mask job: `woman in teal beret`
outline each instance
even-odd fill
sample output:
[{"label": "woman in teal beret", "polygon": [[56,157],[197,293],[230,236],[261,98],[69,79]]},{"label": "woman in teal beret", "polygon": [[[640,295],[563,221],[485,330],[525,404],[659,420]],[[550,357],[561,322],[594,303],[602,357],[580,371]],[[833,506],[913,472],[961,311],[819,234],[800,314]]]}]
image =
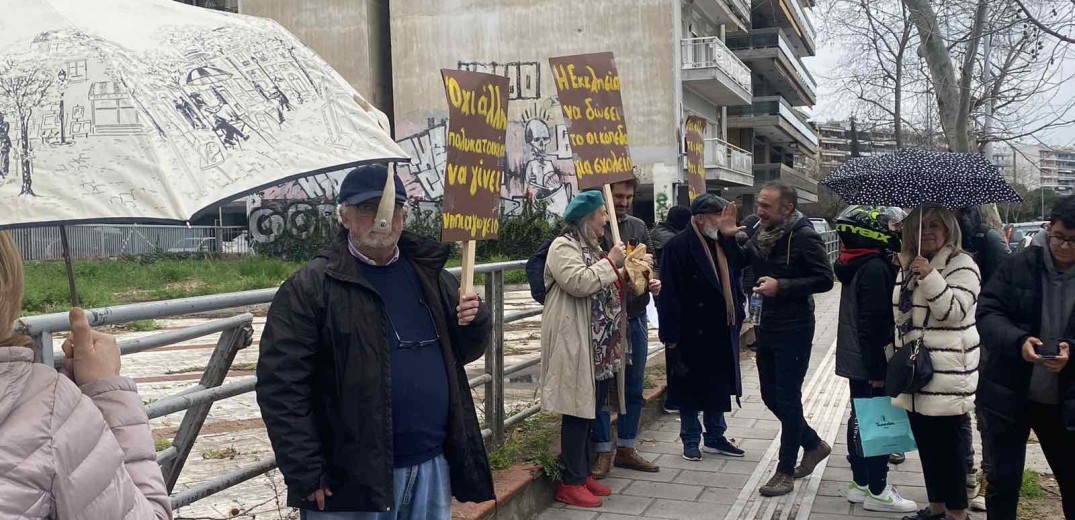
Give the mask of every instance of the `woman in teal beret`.
[{"label": "woman in teal beret", "polygon": [[553,241],[549,249],[544,274],[546,293],[542,324],[542,405],[544,411],[562,414],[561,438],[563,470],[561,483],[557,490],[556,499],[567,504],[582,507],[598,507],[602,505],[601,497],[611,495],[611,489],[599,483],[590,475],[594,449],[591,439],[591,430],[598,406],[604,406],[611,394],[623,414],[623,381],[626,346],[625,330],[626,324],[621,295],[623,264],[625,260],[624,246],[620,242],[605,255],[598,242],[609,219],[602,195],[594,190],[580,193],[571,200],[565,211],[566,227],[564,233]]}]

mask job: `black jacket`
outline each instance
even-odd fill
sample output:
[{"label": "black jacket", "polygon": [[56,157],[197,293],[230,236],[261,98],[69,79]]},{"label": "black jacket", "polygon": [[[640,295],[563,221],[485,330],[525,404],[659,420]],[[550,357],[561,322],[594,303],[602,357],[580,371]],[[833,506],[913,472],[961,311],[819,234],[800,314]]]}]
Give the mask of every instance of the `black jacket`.
[{"label": "black jacket", "polygon": [[[744,262],[742,252],[733,239],[720,240],[720,245],[727,255],[731,280],[719,280],[696,233],[689,228],[670,239],[664,246],[662,263],[665,267],[662,278],[662,290],[657,302],[660,340],[664,343],[677,345],[675,349],[679,361],[670,373],[670,390],[674,401],[683,409],[710,411],[731,411],[731,396],[739,397],[742,393],[739,367],[738,326],[729,327],[726,322],[726,308],[722,290],[722,283],[731,283],[736,324],[742,323],[744,316],[742,295],[738,291],[738,273]],[[712,248],[714,243],[706,238],[706,246]]]},{"label": "black jacket", "polygon": [[[328,247],[281,285],[269,310],[261,343],[257,371],[257,398],[277,461],[288,488],[288,506],[314,508],[303,499],[323,482],[334,492],[326,501],[326,511],[386,511],[393,506],[393,452],[390,351],[386,340],[387,321],[381,298],[363,276],[357,262],[349,252],[345,238]],[[453,495],[460,501],[480,502],[494,499],[492,477],[463,365],[482,356],[490,340],[491,323],[489,310],[483,304],[475,320],[465,328],[457,325],[458,283],[443,269],[448,257],[448,247],[406,232],[399,241],[400,260],[412,263],[428,301],[441,303],[431,309],[440,335],[449,384],[449,419],[444,454],[449,464]]]},{"label": "black jacket", "polygon": [[895,268],[887,256],[878,251],[854,258],[847,262],[837,262],[834,268],[836,276],[842,284],[837,338],[836,374],[849,379],[863,381],[884,381],[887,367],[885,347],[893,343],[895,327],[891,301],[896,279]]},{"label": "black jacket", "polygon": [[813,294],[827,292],[834,287],[834,275],[823,240],[807,218],[801,218],[791,231],[777,241],[768,257],[762,256],[753,238],[745,244],[744,250],[753,268],[755,278],[770,277],[779,280],[779,290],[776,296],[763,298],[760,328],[769,331],[780,331],[800,328],[815,323]]},{"label": "black jacket", "polygon": [[662,222],[655,226],[649,235],[654,248],[653,255],[654,253],[655,262],[658,266],[661,258],[663,249],[669,240],[683,230],[676,230],[667,222]]},{"label": "black jacket", "polygon": [[963,215],[960,221],[961,232],[963,236],[963,249],[971,254],[979,268],[982,279],[982,286],[985,287],[1010,253],[1009,247],[1006,240],[998,231],[983,224],[979,208],[973,208],[964,211]]},{"label": "black jacket", "polygon": [[[631,215],[621,215],[618,220],[618,225],[621,238],[625,245],[647,245],[647,254],[655,254],[653,245],[645,222]],[[651,298],[647,288],[647,291],[636,297],[632,291],[626,291],[624,309],[629,318],[644,317]],[[602,248],[606,251],[610,250],[612,246],[612,234],[610,226],[606,226],[604,235],[601,241]]]},{"label": "black jacket", "polygon": [[[1021,349],[1028,337],[1040,337],[1043,297],[1042,277],[1044,248],[1034,244],[1021,253],[1013,256],[999,268],[982,293],[976,315],[978,328],[987,356],[983,356],[984,364],[980,374],[977,403],[992,416],[988,421],[1001,420],[1011,423],[1021,419],[1034,365],[1022,359]],[[1075,431],[1075,363],[1069,363],[1060,375],[1060,398],[1063,421],[1067,431]],[[1065,327],[1065,334],[1070,344],[1075,338],[1075,312]]]}]

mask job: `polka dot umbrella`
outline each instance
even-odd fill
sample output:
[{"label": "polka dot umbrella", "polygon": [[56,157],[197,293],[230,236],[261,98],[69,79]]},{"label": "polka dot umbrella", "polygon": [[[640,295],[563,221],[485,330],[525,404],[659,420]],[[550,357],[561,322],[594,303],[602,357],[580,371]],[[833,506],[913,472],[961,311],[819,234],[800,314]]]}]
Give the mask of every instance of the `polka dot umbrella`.
[{"label": "polka dot umbrella", "polygon": [[840,166],[821,183],[850,204],[896,206],[908,208],[928,204],[936,204],[955,210],[984,204],[1006,202],[1018,202],[1022,199],[1002,177],[997,168],[982,155],[974,153],[944,153],[910,149],[905,149],[894,153],[875,157],[854,158]]}]

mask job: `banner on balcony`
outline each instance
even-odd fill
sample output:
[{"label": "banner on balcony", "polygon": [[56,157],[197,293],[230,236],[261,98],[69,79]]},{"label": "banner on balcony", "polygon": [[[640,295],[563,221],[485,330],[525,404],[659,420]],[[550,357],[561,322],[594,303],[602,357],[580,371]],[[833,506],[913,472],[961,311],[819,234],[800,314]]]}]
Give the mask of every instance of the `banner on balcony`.
[{"label": "banner on balcony", "polygon": [[627,127],[623,115],[623,108],[620,88],[621,84],[613,53],[601,53],[549,58],[553,72],[570,142],[579,189],[584,190],[631,179],[634,174],[634,165],[629,152]]},{"label": "banner on balcony", "polygon": [[698,196],[706,193],[706,185],[704,159],[705,151],[705,135],[707,122],[703,117],[689,116],[686,121],[685,136],[686,159],[689,199],[692,200]]},{"label": "banner on balcony", "polygon": [[506,146],[508,77],[475,72],[445,69],[441,71],[449,108],[449,120],[446,147],[445,185],[442,212],[442,240],[447,242],[494,239],[498,237],[500,198]]}]

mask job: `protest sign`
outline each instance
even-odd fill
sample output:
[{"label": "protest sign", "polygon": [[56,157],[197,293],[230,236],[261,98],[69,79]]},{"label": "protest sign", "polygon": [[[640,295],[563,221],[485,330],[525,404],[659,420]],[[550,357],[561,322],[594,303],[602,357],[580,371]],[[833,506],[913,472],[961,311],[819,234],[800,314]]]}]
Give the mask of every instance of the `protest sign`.
[{"label": "protest sign", "polygon": [[692,202],[697,196],[706,193],[706,187],[704,157],[705,143],[704,139],[707,123],[704,118],[689,116],[686,121],[685,138],[689,198]]}]

